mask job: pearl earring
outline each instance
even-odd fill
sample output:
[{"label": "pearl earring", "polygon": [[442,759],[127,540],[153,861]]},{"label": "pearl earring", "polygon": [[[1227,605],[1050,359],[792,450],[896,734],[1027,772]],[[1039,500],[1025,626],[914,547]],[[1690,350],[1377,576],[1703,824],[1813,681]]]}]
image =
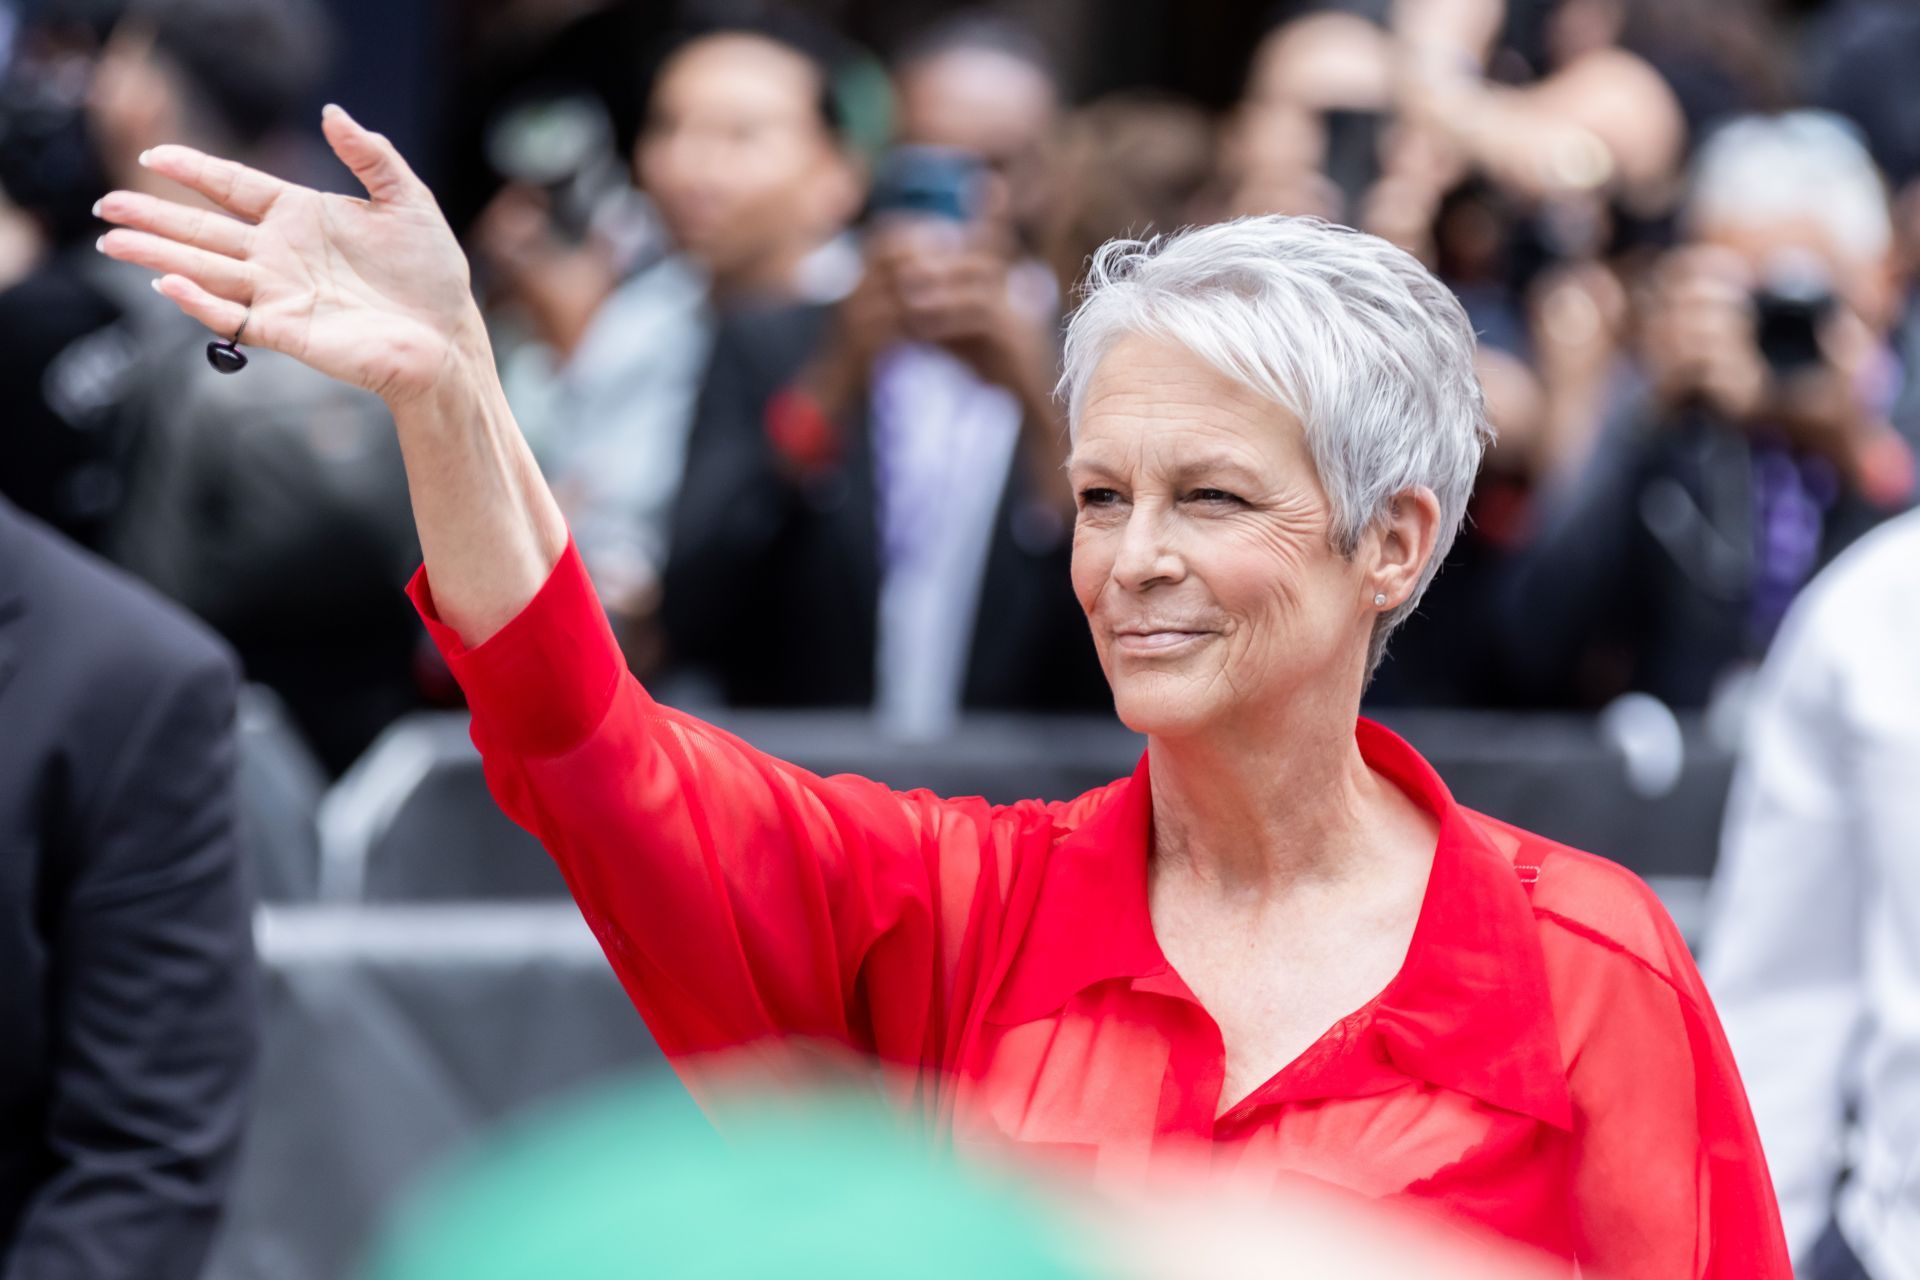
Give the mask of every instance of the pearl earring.
[{"label": "pearl earring", "polygon": [[1387,602],[1387,596],[1383,593],[1377,593],[1374,597],[1373,602],[1376,607],[1384,606]]}]

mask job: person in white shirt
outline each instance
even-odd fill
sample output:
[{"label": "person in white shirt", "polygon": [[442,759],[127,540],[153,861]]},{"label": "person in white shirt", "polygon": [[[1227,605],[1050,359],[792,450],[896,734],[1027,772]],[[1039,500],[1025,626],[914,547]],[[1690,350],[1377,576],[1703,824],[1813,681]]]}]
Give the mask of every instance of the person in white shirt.
[{"label": "person in white shirt", "polygon": [[1920,511],[1885,524],[1847,552],[1797,600],[1762,671],[1728,815],[1703,968],[1745,1080],[1780,1201],[1788,1240],[1804,1277],[1920,1280]]}]

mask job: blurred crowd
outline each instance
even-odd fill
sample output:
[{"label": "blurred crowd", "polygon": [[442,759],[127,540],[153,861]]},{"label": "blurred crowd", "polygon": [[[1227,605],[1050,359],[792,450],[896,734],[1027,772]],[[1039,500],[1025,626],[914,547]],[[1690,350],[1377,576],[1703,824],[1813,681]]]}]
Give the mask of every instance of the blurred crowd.
[{"label": "blurred crowd", "polygon": [[[601,3],[380,6],[376,17],[454,54],[343,100],[412,149],[469,246],[509,397],[556,490],[635,672],[682,705],[871,707],[897,733],[935,736],[967,710],[1103,711],[1108,696],[1067,582],[1073,515],[1057,376],[1061,326],[1089,257],[1105,240],[1273,210],[1346,222],[1400,243],[1457,290],[1481,335],[1480,370],[1497,432],[1461,540],[1368,694],[1376,705],[1597,709],[1628,690],[1698,710],[1738,689],[1803,585],[1851,540],[1915,501],[1920,344],[1911,273],[1920,249],[1920,10],[1900,0],[1351,0],[1239,6],[1256,40],[1208,50],[1209,96],[1153,49],[1153,22],[1116,34],[1106,5],[905,6],[912,24],[849,4]],[[0,494],[185,604],[223,634],[337,772],[398,714],[458,698],[397,590],[416,559],[398,450],[381,404],[264,352],[236,379],[214,375],[199,353],[208,336],[92,247],[97,193],[154,182],[134,160],[147,145],[182,140],[340,190],[347,180],[317,146],[316,109],[368,8],[276,0],[22,0],[0,8],[9,66],[0,95]],[[1087,72],[1086,49],[1135,43],[1127,84]]]}]

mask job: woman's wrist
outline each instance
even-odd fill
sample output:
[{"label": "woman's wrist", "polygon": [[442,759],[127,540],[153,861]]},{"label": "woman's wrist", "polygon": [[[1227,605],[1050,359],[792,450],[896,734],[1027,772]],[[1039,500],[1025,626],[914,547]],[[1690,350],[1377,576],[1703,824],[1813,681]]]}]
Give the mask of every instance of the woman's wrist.
[{"label": "woman's wrist", "polygon": [[497,395],[504,401],[491,342],[477,305],[457,323],[440,348],[438,366],[430,373],[423,372],[399,381],[381,395],[402,433],[428,431],[447,424],[471,423],[480,404]]},{"label": "woman's wrist", "polygon": [[464,325],[451,341],[439,375],[417,394],[388,400],[399,436],[422,551],[442,616],[470,645],[478,644],[516,614],[540,587],[564,552],[568,537],[567,525],[509,408],[476,310],[473,325]]}]

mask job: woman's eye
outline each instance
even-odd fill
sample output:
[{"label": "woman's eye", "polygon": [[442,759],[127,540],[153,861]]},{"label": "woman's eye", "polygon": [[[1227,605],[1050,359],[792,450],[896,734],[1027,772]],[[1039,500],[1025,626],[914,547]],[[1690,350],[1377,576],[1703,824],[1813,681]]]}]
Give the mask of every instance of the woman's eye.
[{"label": "woman's eye", "polygon": [[1085,507],[1104,507],[1113,505],[1119,501],[1119,493],[1111,488],[1092,487],[1082,490],[1080,494],[1081,503]]},{"label": "woman's eye", "polygon": [[1189,496],[1191,500],[1209,503],[1228,504],[1238,504],[1241,500],[1235,495],[1223,490],[1208,488],[1194,490]]}]

